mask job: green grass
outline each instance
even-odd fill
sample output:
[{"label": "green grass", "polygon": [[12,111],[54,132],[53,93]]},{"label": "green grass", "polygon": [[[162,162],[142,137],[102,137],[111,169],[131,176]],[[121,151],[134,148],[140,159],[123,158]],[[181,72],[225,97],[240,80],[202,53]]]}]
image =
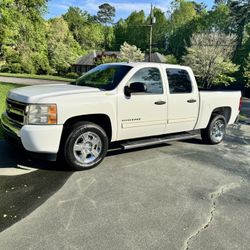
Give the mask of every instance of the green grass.
[{"label": "green grass", "polygon": [[250,118],[245,114],[242,113],[242,111],[239,115],[239,119],[242,121],[248,120]]},{"label": "green grass", "polygon": [[63,77],[50,75],[41,75],[25,74],[9,73],[0,73],[0,76],[9,77],[25,78],[32,79],[36,79],[49,80],[64,81],[68,81],[70,82],[74,80],[75,79]]},{"label": "green grass", "polygon": [[[0,113],[1,115],[4,111],[6,107],[5,106],[5,102],[7,94],[9,90],[17,87],[22,87],[19,85],[17,85],[9,83],[1,83],[0,81]],[[1,120],[0,122],[0,139],[3,139],[3,132],[1,124]]]}]

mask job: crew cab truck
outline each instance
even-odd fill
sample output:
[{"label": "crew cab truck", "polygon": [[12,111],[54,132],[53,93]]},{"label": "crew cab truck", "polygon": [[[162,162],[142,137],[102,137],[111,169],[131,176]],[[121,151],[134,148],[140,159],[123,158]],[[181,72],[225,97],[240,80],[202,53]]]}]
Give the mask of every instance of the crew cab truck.
[{"label": "crew cab truck", "polygon": [[72,169],[79,170],[88,169],[97,166],[104,158],[110,146],[115,142],[125,149],[156,144],[172,140],[185,139],[193,137],[192,131],[200,130],[202,139],[205,143],[214,144],[220,143],[223,139],[227,125],[234,123],[239,113],[239,105],[241,97],[241,93],[237,91],[224,92],[218,91],[199,91],[191,68],[177,65],[150,63],[114,63],[100,65],[88,72],[71,84],[30,86],[11,90],[8,94],[6,102],[7,106],[6,111],[2,115],[2,124],[6,135],[18,138],[27,151],[49,157],[53,160],[63,158]]}]

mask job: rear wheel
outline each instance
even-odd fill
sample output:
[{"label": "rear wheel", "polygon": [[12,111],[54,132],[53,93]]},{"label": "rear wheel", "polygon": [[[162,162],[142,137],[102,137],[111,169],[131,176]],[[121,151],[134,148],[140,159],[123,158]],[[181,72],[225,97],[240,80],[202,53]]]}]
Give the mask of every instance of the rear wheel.
[{"label": "rear wheel", "polygon": [[64,156],[66,161],[71,168],[75,170],[83,170],[92,168],[96,166],[101,163],[105,156],[107,152],[108,146],[108,138],[104,130],[99,126],[93,123],[87,122],[79,122],[72,127],[70,132],[67,137],[64,147]]},{"label": "rear wheel", "polygon": [[225,135],[226,129],[226,121],[224,116],[220,115],[215,115],[217,116],[213,116],[208,125],[207,128],[201,130],[201,136],[203,141],[208,144],[216,144],[220,143],[223,139]]}]

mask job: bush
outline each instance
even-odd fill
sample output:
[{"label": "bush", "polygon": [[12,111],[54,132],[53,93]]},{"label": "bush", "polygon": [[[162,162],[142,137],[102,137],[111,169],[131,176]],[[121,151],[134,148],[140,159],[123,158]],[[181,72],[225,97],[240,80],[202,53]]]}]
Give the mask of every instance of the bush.
[{"label": "bush", "polygon": [[20,63],[14,63],[6,65],[6,69],[7,69],[9,70],[5,70],[13,73],[23,73],[22,66]]},{"label": "bush", "polygon": [[165,56],[166,60],[166,63],[171,64],[177,64],[177,60],[174,55],[170,54]]},{"label": "bush", "polygon": [[65,77],[75,79],[76,79],[80,76],[76,73],[74,72],[70,72],[66,74]]}]

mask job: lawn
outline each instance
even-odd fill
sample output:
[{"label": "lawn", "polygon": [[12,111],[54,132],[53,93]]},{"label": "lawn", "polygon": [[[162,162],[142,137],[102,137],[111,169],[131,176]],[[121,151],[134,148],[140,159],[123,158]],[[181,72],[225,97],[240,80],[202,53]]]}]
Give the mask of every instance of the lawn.
[{"label": "lawn", "polygon": [[[0,113],[1,115],[3,111],[4,113],[5,108],[5,104],[6,96],[9,90],[13,88],[20,87],[20,85],[18,85],[7,83],[0,83]],[[1,124],[0,125],[0,140],[3,139],[3,133]],[[1,121],[0,122],[1,123]]]},{"label": "lawn", "polygon": [[22,74],[6,73],[0,73],[0,76],[9,77],[26,78],[31,79],[35,79],[50,80],[63,81],[67,81],[71,82],[73,79],[74,78],[69,78],[57,76],[49,75],[40,75],[26,74]]}]

